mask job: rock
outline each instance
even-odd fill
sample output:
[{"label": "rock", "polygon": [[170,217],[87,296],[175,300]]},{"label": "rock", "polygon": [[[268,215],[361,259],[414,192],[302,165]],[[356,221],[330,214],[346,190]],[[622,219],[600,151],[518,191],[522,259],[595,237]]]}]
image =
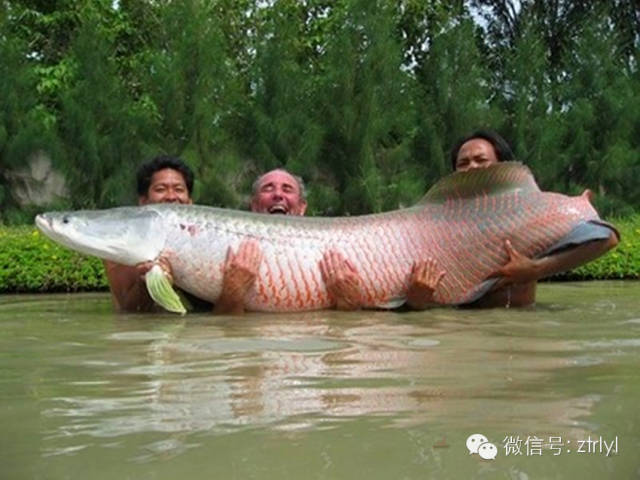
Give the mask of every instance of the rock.
[{"label": "rock", "polygon": [[47,205],[60,198],[66,198],[68,195],[64,176],[59,172],[53,168],[50,158],[45,152],[40,151],[32,155],[25,166],[7,172],[6,176],[9,182],[9,189],[14,199],[22,206],[32,205],[41,206]]}]

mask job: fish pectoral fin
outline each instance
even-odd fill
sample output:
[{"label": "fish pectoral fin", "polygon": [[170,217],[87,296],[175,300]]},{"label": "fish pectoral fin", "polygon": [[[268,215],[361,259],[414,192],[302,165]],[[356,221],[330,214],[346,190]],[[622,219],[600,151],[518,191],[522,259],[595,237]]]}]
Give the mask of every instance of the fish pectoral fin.
[{"label": "fish pectoral fin", "polygon": [[377,308],[384,309],[389,309],[389,310],[393,309],[398,308],[403,305],[406,301],[406,297],[404,296],[400,296],[402,297],[394,297],[390,299],[386,302],[379,304],[378,303],[375,307]]},{"label": "fish pectoral fin", "polygon": [[153,300],[168,311],[183,314],[187,312],[179,297],[173,288],[166,275],[159,265],[155,265],[145,274],[145,280],[148,292]]}]

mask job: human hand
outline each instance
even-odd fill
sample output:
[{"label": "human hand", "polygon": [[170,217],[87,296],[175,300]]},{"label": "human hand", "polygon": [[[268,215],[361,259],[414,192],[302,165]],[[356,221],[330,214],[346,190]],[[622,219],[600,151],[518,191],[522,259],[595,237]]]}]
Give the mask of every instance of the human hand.
[{"label": "human hand", "polygon": [[538,265],[536,261],[520,253],[514,248],[509,240],[505,240],[505,246],[509,259],[507,263],[496,271],[489,277],[501,277],[493,288],[496,289],[506,285],[515,284],[527,283],[538,280],[539,276],[538,270]]},{"label": "human hand", "polygon": [[334,301],[338,310],[356,310],[362,306],[362,295],[360,277],[354,265],[340,253],[334,250],[330,250],[324,253],[322,260],[319,261],[319,267],[328,292],[330,296]]},{"label": "human hand", "polygon": [[167,256],[162,252],[154,261],[149,261],[141,262],[135,265],[137,271],[143,281],[146,274],[153,266],[157,264],[162,270],[165,275],[171,284],[173,285],[173,275],[171,265],[169,260]]},{"label": "human hand", "polygon": [[263,256],[262,252],[257,242],[252,240],[245,240],[239,246],[237,252],[234,253],[231,247],[228,249],[224,267],[222,292],[216,304],[216,310],[219,312],[238,312],[243,310],[244,306],[244,300],[246,295],[255,282]]},{"label": "human hand", "polygon": [[412,307],[417,308],[426,306],[435,303],[434,296],[435,290],[446,273],[444,270],[440,270],[437,261],[430,256],[426,261],[414,262],[411,273],[409,287],[407,294],[407,301]]}]

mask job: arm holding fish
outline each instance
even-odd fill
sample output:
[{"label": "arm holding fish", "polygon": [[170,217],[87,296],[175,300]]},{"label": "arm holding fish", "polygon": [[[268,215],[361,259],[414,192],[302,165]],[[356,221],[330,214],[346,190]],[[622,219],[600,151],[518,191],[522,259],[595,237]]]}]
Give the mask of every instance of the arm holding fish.
[{"label": "arm holding fish", "polygon": [[426,261],[416,262],[412,265],[412,269],[407,294],[407,303],[412,309],[421,310],[435,306],[439,304],[434,297],[435,290],[446,273],[445,271],[439,269],[437,261],[433,258],[429,257]]},{"label": "arm holding fish", "polygon": [[535,281],[559,273],[567,271],[597,258],[616,246],[619,241],[617,233],[612,230],[608,238],[590,241],[537,259],[532,259],[520,253],[514,248],[509,240],[505,240],[505,248],[509,257],[508,263],[499,269],[493,276],[501,276],[494,289],[513,284],[520,284]]},{"label": "arm holding fish", "polygon": [[328,292],[338,310],[356,310],[361,308],[363,301],[360,277],[354,265],[340,253],[334,250],[327,250],[318,264]]},{"label": "arm holding fish", "polygon": [[[214,313],[239,314],[244,312],[245,299],[247,294],[254,285],[262,259],[262,253],[257,242],[251,241],[242,242],[235,253],[229,248],[225,264],[222,291],[215,304]],[[320,270],[330,295],[334,299],[337,309],[344,310],[356,310],[362,305],[362,296],[359,277],[356,269],[351,262],[334,250],[328,250],[319,263]]]},{"label": "arm holding fish", "polygon": [[155,262],[151,261],[140,263],[134,266],[128,266],[105,260],[104,262],[107,279],[108,279],[113,301],[117,310],[125,312],[148,312],[153,310],[155,305],[153,300],[149,294],[145,281],[145,275],[153,266],[156,262],[160,267],[171,284],[172,278],[171,267],[167,258],[161,255]]},{"label": "arm holding fish", "polygon": [[491,277],[501,277],[490,291],[472,306],[485,308],[503,306],[521,307],[530,305],[535,302],[537,280],[549,276],[566,271],[593,260],[597,258],[616,246],[619,241],[617,232],[612,230],[607,238],[589,241],[538,259],[532,259],[520,253],[514,248],[509,240],[505,241],[505,248],[509,257],[508,263],[495,272]]},{"label": "arm holding fish", "polygon": [[235,254],[230,246],[228,250],[224,266],[222,291],[215,304],[214,313],[236,314],[240,314],[244,312],[245,302],[245,297],[255,283],[255,280],[258,274],[263,255],[257,242],[253,241],[244,241],[239,246]]},{"label": "arm holding fish", "polygon": [[[341,310],[355,310],[361,308],[363,303],[361,282],[356,267],[338,252],[334,250],[330,250],[323,255],[323,259],[319,263],[320,270],[328,291],[335,303],[336,309]],[[446,273],[439,269],[436,259],[429,258],[425,261],[413,263],[409,288],[407,294],[407,304],[412,308],[420,310],[439,305],[434,296],[435,290]]]},{"label": "arm holding fish", "polygon": [[108,280],[113,302],[116,310],[123,312],[138,312],[150,311],[154,308],[154,303],[148,293],[144,282],[141,278],[141,272],[134,266],[128,266],[105,260],[104,263],[106,276]]}]

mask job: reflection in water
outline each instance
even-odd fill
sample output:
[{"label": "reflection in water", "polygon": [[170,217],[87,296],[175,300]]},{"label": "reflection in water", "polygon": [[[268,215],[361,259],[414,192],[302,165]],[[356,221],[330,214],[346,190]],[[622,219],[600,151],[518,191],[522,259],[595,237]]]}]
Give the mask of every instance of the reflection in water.
[{"label": "reflection in water", "polygon": [[[441,309],[420,313],[361,312],[349,313],[326,312],[302,315],[249,315],[245,317],[114,315],[107,295],[0,297],[0,413],[5,441],[0,440],[0,465],[3,478],[70,478],[69,472],[82,471],[83,478],[307,478],[430,478],[574,478],[576,471],[600,478],[631,478],[637,471],[636,449],[640,428],[636,415],[640,381],[637,365],[640,360],[639,283],[617,283],[540,285],[541,304],[534,309],[478,311]],[[568,456],[534,463],[500,456],[490,464],[469,456],[464,441],[471,433],[482,433],[498,445],[506,435],[562,436],[566,441],[601,435],[607,440],[620,435],[620,458]]]},{"label": "reflection in water", "polygon": [[[518,419],[523,429],[540,432],[547,425],[563,424],[574,429],[584,428],[575,419],[586,416],[598,396],[564,397],[539,389],[555,370],[576,364],[554,353],[578,350],[576,342],[522,337],[511,338],[497,335],[491,317],[479,324],[446,311],[436,311],[430,321],[415,321],[418,315],[375,312],[343,314],[332,312],[275,318],[256,315],[241,319],[187,318],[151,331],[131,331],[131,324],[118,320],[119,332],[105,335],[110,348],[100,355],[82,360],[89,378],[100,378],[99,395],[83,394],[82,382],[70,382],[72,395],[55,398],[54,406],[44,411],[47,416],[67,419],[50,434],[49,438],[76,436],[113,437],[144,432],[229,432],[240,428],[266,426],[287,431],[328,425],[338,420],[361,416],[388,416],[397,426],[435,422],[444,417],[466,423],[474,419],[497,426]],[[181,451],[188,446],[176,439],[148,447],[153,452]],[[514,392],[528,391],[526,399]]]}]

